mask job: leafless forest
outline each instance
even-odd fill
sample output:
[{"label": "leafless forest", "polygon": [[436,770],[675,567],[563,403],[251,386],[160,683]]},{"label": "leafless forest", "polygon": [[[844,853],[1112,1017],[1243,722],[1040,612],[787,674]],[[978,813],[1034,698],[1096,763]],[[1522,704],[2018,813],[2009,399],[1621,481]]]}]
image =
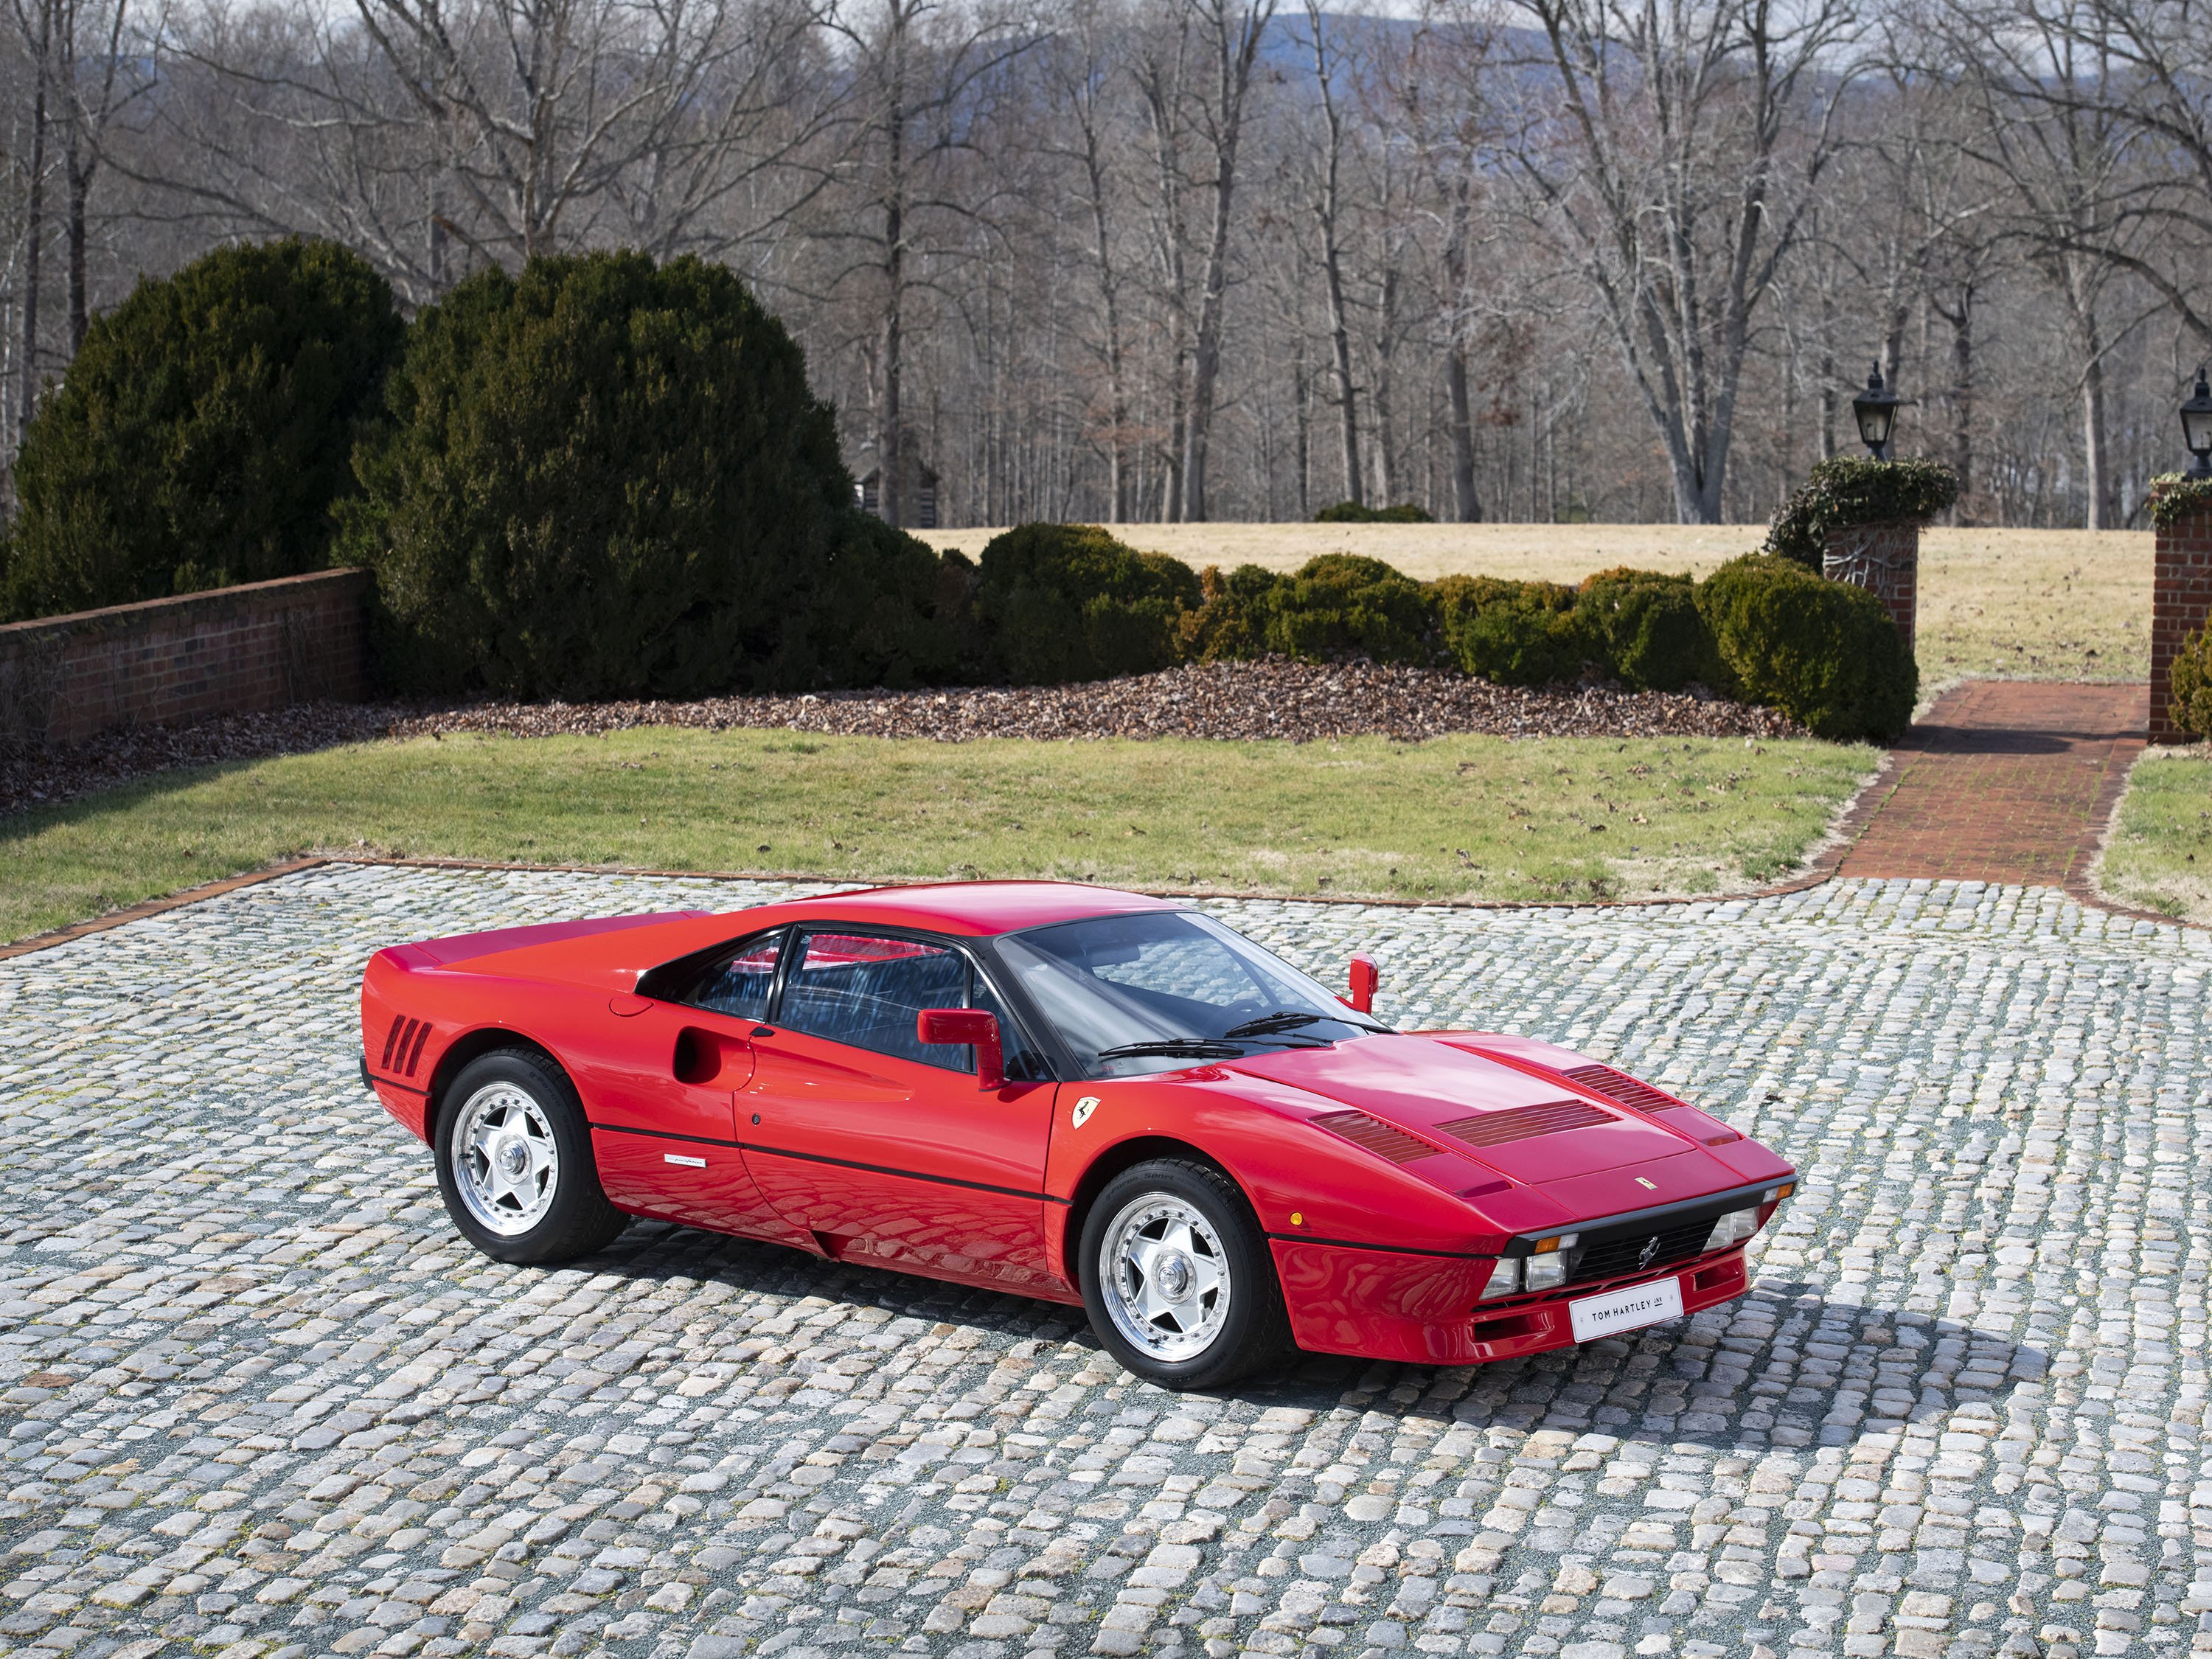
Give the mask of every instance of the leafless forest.
[{"label": "leafless forest", "polygon": [[1418,502],[1442,520],[1747,521],[1765,518],[1815,459],[1855,450],[1847,397],[1875,359],[1910,398],[1899,447],[1954,465],[1966,522],[2116,527],[2140,524],[2146,479],[2180,460],[2172,409],[2212,344],[2212,11],[2190,0],[1441,0],[1384,15],[1321,11],[1319,0],[9,0],[0,64],[0,455],[101,307],[221,240],[298,233],[336,238],[374,260],[413,307],[485,264],[618,244],[727,261],[803,340],[856,474],[883,466],[884,514],[910,522],[922,468],[935,471],[941,521],[1298,519],[1337,499]]}]

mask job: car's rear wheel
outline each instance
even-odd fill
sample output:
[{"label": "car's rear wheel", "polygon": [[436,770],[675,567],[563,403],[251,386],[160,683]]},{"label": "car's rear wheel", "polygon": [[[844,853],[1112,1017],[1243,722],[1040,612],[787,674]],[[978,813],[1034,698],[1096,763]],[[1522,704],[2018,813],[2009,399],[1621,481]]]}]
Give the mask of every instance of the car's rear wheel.
[{"label": "car's rear wheel", "polygon": [[584,1115],[573,1087],[558,1067],[534,1051],[511,1048],[481,1055],[465,1067],[444,1092],[434,1145],[439,1182],[448,1212],[461,1233],[483,1253],[504,1262],[533,1264],[568,1261],[603,1248],[623,1230],[629,1219],[609,1203],[599,1185]]},{"label": "car's rear wheel", "polygon": [[1263,1366],[1288,1346],[1288,1328],[1279,1288],[1263,1235],[1241,1192],[1218,1170],[1192,1159],[1159,1159],[1136,1165],[1115,1176],[1100,1193],[1087,1213],[1079,1246],[1079,1278],[1091,1325],[1103,1345],[1130,1371],[1166,1389],[1217,1388]]}]

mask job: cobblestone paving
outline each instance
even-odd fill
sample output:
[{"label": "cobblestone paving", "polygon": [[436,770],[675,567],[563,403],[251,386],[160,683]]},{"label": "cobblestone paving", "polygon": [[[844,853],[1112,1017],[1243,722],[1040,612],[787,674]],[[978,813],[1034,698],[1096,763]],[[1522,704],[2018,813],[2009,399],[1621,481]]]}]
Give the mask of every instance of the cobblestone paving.
[{"label": "cobblestone paving", "polygon": [[1775,901],[1588,912],[1443,913],[1236,902],[1222,914],[1331,976],[1358,943],[1383,960],[1387,1011],[1406,1023],[1476,1022],[1549,1034],[1677,1085],[1790,1152],[1806,1173],[1741,1303],[1628,1339],[1492,1368],[1431,1370],[1316,1359],[1228,1397],[1172,1396],[1129,1382],[1066,1311],[650,1225],[575,1270],[508,1269],[461,1248],[438,1206],[427,1157],[357,1087],[353,988],[366,951],[410,936],[583,913],[766,899],[774,887],[360,867],[319,870],[0,965],[0,1638],[41,1656],[609,1654],[653,1659],[1302,1655],[1944,1654],[2212,1651],[2212,1472],[2203,1427],[2212,1096],[2204,936],[2109,918],[2039,890],[1844,882]]}]

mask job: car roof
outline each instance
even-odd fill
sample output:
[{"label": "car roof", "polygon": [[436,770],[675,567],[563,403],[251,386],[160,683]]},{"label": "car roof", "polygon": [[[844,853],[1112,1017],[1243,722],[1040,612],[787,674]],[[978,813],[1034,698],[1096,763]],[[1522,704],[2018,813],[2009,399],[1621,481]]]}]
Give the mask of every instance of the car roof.
[{"label": "car roof", "polygon": [[849,920],[878,925],[971,936],[988,936],[1101,915],[1187,908],[1187,904],[1129,891],[1073,883],[1025,881],[988,881],[892,886],[824,895],[773,907],[781,920]]}]

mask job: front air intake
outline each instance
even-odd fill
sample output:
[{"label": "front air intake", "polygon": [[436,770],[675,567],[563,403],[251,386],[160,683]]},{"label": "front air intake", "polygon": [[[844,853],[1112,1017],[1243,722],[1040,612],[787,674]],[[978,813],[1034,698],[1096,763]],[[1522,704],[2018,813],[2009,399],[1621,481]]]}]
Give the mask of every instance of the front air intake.
[{"label": "front air intake", "polygon": [[1456,1119],[1438,1126],[1441,1130],[1475,1147],[1488,1147],[1572,1130],[1604,1126],[1617,1121],[1601,1109],[1578,1099],[1561,1099]]},{"label": "front air intake", "polygon": [[1321,1115],[1309,1121],[1393,1163],[1401,1164],[1441,1154],[1438,1148],[1384,1121],[1356,1109]]}]

